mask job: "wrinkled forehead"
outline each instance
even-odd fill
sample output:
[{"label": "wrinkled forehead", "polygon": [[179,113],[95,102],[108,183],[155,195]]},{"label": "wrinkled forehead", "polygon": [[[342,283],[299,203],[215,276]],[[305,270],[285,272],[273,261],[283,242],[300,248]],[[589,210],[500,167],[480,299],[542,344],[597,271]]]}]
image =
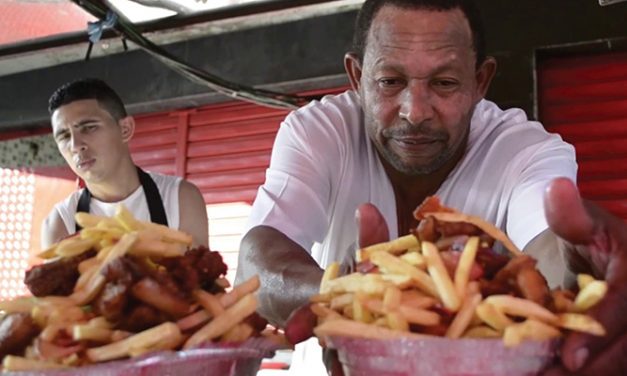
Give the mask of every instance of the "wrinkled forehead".
[{"label": "wrinkled forehead", "polygon": [[445,48],[451,48],[474,53],[472,33],[469,23],[461,10],[457,8],[446,11],[439,11],[419,9],[405,9],[394,6],[383,6],[374,18],[367,37],[366,52],[383,47],[392,47],[396,46],[414,48],[425,50],[435,50]]}]

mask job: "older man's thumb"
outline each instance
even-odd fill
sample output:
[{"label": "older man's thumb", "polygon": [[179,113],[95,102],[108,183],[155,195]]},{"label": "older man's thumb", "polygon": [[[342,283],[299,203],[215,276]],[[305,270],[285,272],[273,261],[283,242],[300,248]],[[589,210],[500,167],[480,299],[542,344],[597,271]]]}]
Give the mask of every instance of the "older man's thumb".
[{"label": "older man's thumb", "polygon": [[545,213],[548,224],[552,231],[565,240],[574,244],[586,244],[591,240],[594,228],[594,223],[585,207],[583,202],[575,185],[570,179],[564,178],[557,178],[550,182],[545,192],[544,199]]}]

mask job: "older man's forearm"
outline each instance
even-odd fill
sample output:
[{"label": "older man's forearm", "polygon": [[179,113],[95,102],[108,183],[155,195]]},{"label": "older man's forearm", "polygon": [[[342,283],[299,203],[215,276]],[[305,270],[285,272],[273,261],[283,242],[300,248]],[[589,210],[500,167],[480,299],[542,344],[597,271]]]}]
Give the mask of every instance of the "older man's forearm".
[{"label": "older man's forearm", "polygon": [[258,296],[260,304],[258,312],[275,325],[283,326],[292,311],[308,302],[310,296],[317,293],[323,271],[309,254],[301,247],[279,231],[273,228],[265,226],[259,226],[250,230],[243,239],[240,248],[239,260],[236,280],[236,284],[256,274],[260,276],[261,286]]}]

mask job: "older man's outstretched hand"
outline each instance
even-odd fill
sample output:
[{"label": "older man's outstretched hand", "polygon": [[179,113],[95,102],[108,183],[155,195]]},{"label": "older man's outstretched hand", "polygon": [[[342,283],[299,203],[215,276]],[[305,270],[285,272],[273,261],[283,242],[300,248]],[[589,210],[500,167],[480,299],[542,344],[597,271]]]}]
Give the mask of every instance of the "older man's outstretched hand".
[{"label": "older man's outstretched hand", "polygon": [[562,364],[548,371],[549,375],[571,374],[594,375],[627,375],[627,224],[596,206],[581,199],[574,183],[567,179],[560,178],[551,182],[545,194],[545,208],[547,220],[552,231],[568,243],[566,249],[566,259],[574,272],[587,272],[608,282],[608,291],[604,299],[588,313],[595,317],[605,328],[608,335],[601,337],[593,336],[580,333],[572,333],[566,337],[561,352]]}]

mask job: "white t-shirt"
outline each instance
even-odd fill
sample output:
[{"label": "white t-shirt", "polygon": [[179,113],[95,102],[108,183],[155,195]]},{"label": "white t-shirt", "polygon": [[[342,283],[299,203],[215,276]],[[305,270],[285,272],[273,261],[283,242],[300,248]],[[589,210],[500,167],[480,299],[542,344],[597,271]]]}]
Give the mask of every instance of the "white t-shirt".
[{"label": "white t-shirt", "polygon": [[[325,97],[291,113],[281,125],[274,144],[270,166],[266,173],[266,182],[260,187],[249,219],[248,228],[260,225],[267,225],[280,231],[307,250],[323,268],[335,261],[343,262],[353,255],[357,236],[354,216],[357,206],[368,201],[377,206],[387,221],[391,238],[398,237],[395,195],[376,151],[365,131],[358,95],[351,90],[339,95]],[[469,214],[480,216],[505,231],[520,249],[547,227],[543,207],[543,193],[548,181],[561,176],[575,180],[577,168],[573,147],[562,140],[560,136],[546,132],[540,123],[529,120],[521,109],[502,110],[494,103],[483,99],[477,106],[473,114],[466,153],[436,193],[444,204]]]},{"label": "white t-shirt", "polygon": [[[92,197],[90,204],[90,213],[96,215],[110,217],[114,215],[118,204],[124,204],[128,210],[132,213],[136,219],[143,221],[150,221],[150,214],[145,196],[143,187],[140,185],[135,191],[124,200],[117,202],[103,202]],[[164,175],[152,172],[148,172],[155,183],[161,196],[166,214],[169,228],[178,229],[180,224],[179,211],[179,187],[182,179],[177,176]],[[74,216],[76,212],[78,202],[83,189],[75,191],[63,201],[57,204],[55,208],[61,217],[69,234],[75,233],[75,223]]]}]

